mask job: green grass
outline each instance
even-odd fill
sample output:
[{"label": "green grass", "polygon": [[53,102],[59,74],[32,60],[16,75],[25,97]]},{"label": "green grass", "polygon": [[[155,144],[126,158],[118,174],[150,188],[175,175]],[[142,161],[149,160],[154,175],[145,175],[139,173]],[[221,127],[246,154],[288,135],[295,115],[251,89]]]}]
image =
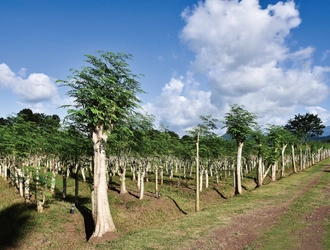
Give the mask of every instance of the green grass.
[{"label": "green grass", "polygon": [[[323,190],[328,187],[329,183],[330,172],[324,173],[317,183],[302,195],[298,195],[313,179],[320,175],[325,165],[330,163],[330,159],[310,168],[257,189],[252,178],[244,178],[242,183],[245,188],[241,196],[233,196],[232,178],[223,179],[219,184],[212,184],[208,190],[204,189],[201,195],[201,209],[199,213],[194,212],[194,191],[193,180],[180,180],[180,187],[177,189],[178,177],[174,177],[172,182],[166,179],[167,185],[158,186],[162,195],[160,199],[155,198],[153,175],[149,175],[150,182],[145,183],[146,200],[142,200],[129,196],[124,199],[114,190],[119,190],[119,180],[117,176],[113,180],[112,189],[109,193],[109,200],[112,214],[120,239],[96,245],[92,245],[86,242],[86,230],[84,226],[84,216],[89,216],[90,202],[89,187],[87,183],[80,182],[79,203],[80,209],[76,209],[76,215],[70,215],[69,210],[74,199],[74,179],[68,178],[67,197],[64,201],[61,197],[61,176],[57,177],[57,188],[55,197],[48,200],[43,214],[38,214],[35,210],[35,205],[26,205],[22,203],[23,199],[18,196],[14,188],[8,186],[7,182],[0,180],[0,190],[5,190],[0,198],[0,223],[6,227],[0,226],[0,240],[2,247],[7,248],[18,245],[22,249],[22,242],[38,248],[51,249],[108,249],[181,249],[189,246],[193,241],[208,235],[211,230],[227,225],[232,217],[269,206],[275,206],[292,200],[287,213],[283,214],[274,226],[265,229],[259,239],[243,249],[290,249],[298,246],[298,240],[293,232],[304,229],[308,226],[301,218],[313,212],[317,207],[330,206],[330,201]],[[324,240],[325,249],[330,249],[330,221],[325,221],[326,233]],[[135,183],[127,178],[127,189],[132,193],[138,194]],[[77,238],[69,238],[68,231]],[[154,210],[150,210],[150,205],[154,205]],[[70,242],[63,245],[63,241]]]}]

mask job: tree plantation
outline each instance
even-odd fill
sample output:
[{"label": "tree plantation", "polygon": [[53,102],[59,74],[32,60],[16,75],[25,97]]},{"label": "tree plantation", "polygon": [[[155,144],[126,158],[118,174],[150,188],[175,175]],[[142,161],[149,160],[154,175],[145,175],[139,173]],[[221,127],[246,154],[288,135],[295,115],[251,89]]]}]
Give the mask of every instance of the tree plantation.
[{"label": "tree plantation", "polygon": [[[207,113],[200,116],[200,123],[181,137],[162,124],[156,129],[154,115],[144,113],[139,106],[138,94],[143,93],[139,80],[141,76],[130,71],[128,62],[133,59],[131,55],[101,51],[96,55],[86,55],[86,65],[80,70],[72,70],[72,75],[66,80],[57,81],[69,88],[68,94],[74,101],[73,105],[62,106],[68,109],[68,115],[63,121],[56,115],[47,115],[40,113],[34,113],[29,109],[23,109],[19,113],[0,119],[0,176],[13,187],[12,192],[16,191],[26,206],[33,206],[36,213],[46,213],[58,201],[64,202],[73,214],[77,209],[85,217],[86,241],[96,241],[106,235],[117,231],[116,223],[118,211],[114,214],[109,196],[114,193],[125,202],[125,207],[120,208],[134,214],[127,197],[134,200],[134,204],[143,204],[144,200],[156,199],[165,206],[165,198],[174,203],[178,212],[183,214],[199,212],[201,204],[200,195],[213,192],[225,198],[248,195],[244,192],[249,184],[253,189],[280,180],[284,181],[289,175],[302,172],[330,156],[330,146],[328,142],[319,140],[309,140],[322,134],[324,126],[316,114],[297,115],[284,126],[268,124],[265,128],[257,125],[257,115],[236,104],[230,106],[230,111],[218,120]],[[186,204],[173,198],[173,193],[181,197],[195,200],[194,204]],[[221,136],[216,132],[218,128],[226,128],[226,136]],[[88,213],[92,219],[88,224],[86,220]]]}]

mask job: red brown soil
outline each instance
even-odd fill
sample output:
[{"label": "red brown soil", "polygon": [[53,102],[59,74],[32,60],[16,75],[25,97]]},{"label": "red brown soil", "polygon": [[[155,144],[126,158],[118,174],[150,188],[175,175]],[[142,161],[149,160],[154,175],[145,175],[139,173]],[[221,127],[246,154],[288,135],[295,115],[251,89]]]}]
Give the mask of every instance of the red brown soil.
[{"label": "red brown soil", "polygon": [[[324,170],[320,175],[312,180],[308,185],[295,196],[286,202],[276,206],[265,207],[261,209],[252,211],[246,214],[237,216],[231,219],[230,223],[226,226],[212,231],[209,235],[197,241],[192,242],[190,246],[186,249],[193,250],[207,250],[241,250],[256,242],[258,238],[266,230],[276,223],[281,215],[285,214],[288,210],[289,205],[297,198],[307,191],[318,182]],[[309,223],[308,227],[296,234],[299,234],[300,243],[297,250],[320,250],[324,249],[321,243],[322,238],[325,232],[325,229],[323,225],[324,221],[330,214],[330,207],[326,206],[326,207],[317,208],[314,212],[303,219]],[[324,192],[330,194],[330,189],[325,189]],[[254,245],[255,248],[262,247],[259,245]]]}]

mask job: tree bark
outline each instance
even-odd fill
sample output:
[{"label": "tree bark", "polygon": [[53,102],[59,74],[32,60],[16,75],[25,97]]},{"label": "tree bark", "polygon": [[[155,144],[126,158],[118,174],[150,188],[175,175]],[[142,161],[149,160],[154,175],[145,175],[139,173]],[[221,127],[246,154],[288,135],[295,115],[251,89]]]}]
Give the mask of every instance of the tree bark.
[{"label": "tree bark", "polygon": [[235,194],[242,194],[241,177],[241,168],[242,170],[241,163],[241,158],[242,154],[243,142],[238,142],[237,160],[235,175]]},{"label": "tree bark", "polygon": [[95,227],[94,233],[91,238],[95,237],[99,237],[103,236],[106,232],[114,232],[116,229],[110,212],[110,208],[109,204],[107,191],[106,172],[106,156],[105,151],[104,144],[107,140],[107,136],[104,132],[102,126],[96,126],[92,132],[92,138],[94,150],[94,187],[92,192],[93,198],[93,204],[92,211]]},{"label": "tree bark", "polygon": [[291,147],[292,161],[293,172],[296,173],[297,173],[297,171],[295,161],[295,153],[294,146],[292,143]]},{"label": "tree bark", "polygon": [[126,161],[119,161],[119,165],[120,173],[118,173],[118,174],[120,178],[120,194],[125,194],[127,193],[126,184]]},{"label": "tree bark", "polygon": [[155,166],[155,193],[157,196],[159,191],[158,186],[158,166]]},{"label": "tree bark", "polygon": [[261,187],[263,184],[263,163],[261,154],[259,154],[258,159],[257,175],[257,187]]},{"label": "tree bark", "polygon": [[285,154],[285,150],[287,146],[285,143],[282,147],[281,152],[281,178],[284,178],[285,176],[285,157],[284,152]]}]

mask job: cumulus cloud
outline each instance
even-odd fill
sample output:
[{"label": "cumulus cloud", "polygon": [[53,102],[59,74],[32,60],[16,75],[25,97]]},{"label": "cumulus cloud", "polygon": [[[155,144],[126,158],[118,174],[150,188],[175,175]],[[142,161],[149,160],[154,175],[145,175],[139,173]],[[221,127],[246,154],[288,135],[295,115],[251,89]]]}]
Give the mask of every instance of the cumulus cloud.
[{"label": "cumulus cloud", "polygon": [[[0,86],[4,88],[11,89],[15,94],[19,96],[19,97],[22,102],[33,103],[50,100],[59,94],[57,94],[57,88],[52,79],[46,75],[41,73],[32,73],[25,79],[15,74],[6,64],[2,63],[0,66]],[[26,69],[23,70],[25,75]]]},{"label": "cumulus cloud", "polygon": [[200,123],[199,115],[203,114],[205,115],[215,113],[216,109],[210,102],[210,92],[201,91],[197,88],[199,84],[195,82],[192,76],[188,73],[186,77],[180,76],[182,77],[172,78],[162,89],[162,94],[156,98],[155,103],[148,103],[143,106],[144,110],[156,116],[158,124],[162,123],[166,125],[170,125],[171,129],[182,135],[189,129]]},{"label": "cumulus cloud", "polygon": [[192,9],[187,9],[181,14],[186,23],[181,33],[181,38],[195,54],[195,59],[193,63],[195,71],[207,75],[209,88],[211,92],[211,103],[221,110],[225,110],[226,105],[235,103],[245,105],[247,109],[257,113],[262,120],[268,121],[270,113],[273,121],[287,121],[286,115],[291,116],[297,106],[313,106],[325,99],[329,93],[326,83],[326,74],[330,71],[328,67],[312,66],[313,47],[301,48],[295,51],[290,50],[286,42],[289,37],[291,29],[295,28],[302,22],[297,11],[294,1],[280,2],[262,9],[257,0],[228,1],[218,0],[208,0],[199,3]]},{"label": "cumulus cloud", "polygon": [[[195,55],[191,69],[193,73],[186,78],[173,78],[165,86],[161,95],[157,99],[155,104],[146,104],[149,111],[169,123],[174,128],[198,123],[198,116],[211,114],[215,117],[222,119],[223,115],[228,112],[231,104],[243,105],[250,111],[258,114],[260,125],[269,124],[284,124],[296,114],[297,110],[308,109],[321,113],[323,117],[329,117],[329,113],[321,108],[314,109],[320,102],[328,97],[327,75],[330,68],[313,65],[313,55],[315,48],[311,46],[298,48],[294,50],[289,47],[291,30],[298,27],[301,21],[294,1],[280,2],[274,5],[270,4],[264,9],[259,5],[259,0],[206,0],[184,10],[182,14],[185,25],[180,34],[180,38]],[[208,92],[203,91],[198,88],[198,84],[191,88],[196,82],[191,75],[202,76],[206,81]],[[324,59],[329,53],[325,52]]]}]

